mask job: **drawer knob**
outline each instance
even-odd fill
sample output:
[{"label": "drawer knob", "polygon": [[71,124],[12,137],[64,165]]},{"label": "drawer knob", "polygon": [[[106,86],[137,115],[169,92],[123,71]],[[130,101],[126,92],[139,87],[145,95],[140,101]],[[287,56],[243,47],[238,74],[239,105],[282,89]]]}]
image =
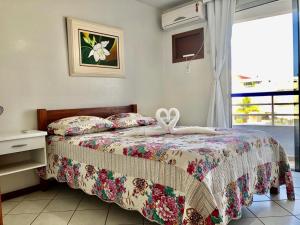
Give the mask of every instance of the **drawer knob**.
[{"label": "drawer knob", "polygon": [[19,145],[14,145],[10,147],[15,148],[23,147],[27,146],[27,144],[17,144]]}]

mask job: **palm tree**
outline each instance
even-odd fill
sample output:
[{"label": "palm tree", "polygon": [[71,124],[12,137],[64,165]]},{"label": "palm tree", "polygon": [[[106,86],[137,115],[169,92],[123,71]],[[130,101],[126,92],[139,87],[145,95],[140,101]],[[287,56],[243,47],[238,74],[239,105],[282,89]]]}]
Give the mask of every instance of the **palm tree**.
[{"label": "palm tree", "polygon": [[[249,114],[253,112],[258,112],[260,111],[259,106],[255,105],[251,105],[251,98],[249,97],[244,97],[242,100],[242,105],[238,108],[236,110],[237,113],[244,114],[248,115]],[[247,123],[248,119],[248,117],[246,116],[238,116],[235,118],[235,122],[239,124],[240,123]]]},{"label": "palm tree", "polygon": [[256,105],[250,105],[251,103],[251,98],[249,97],[245,97],[242,99],[242,103],[243,105],[235,111],[239,112],[238,113],[244,114],[248,114],[252,112],[259,112],[260,110],[258,106]]}]

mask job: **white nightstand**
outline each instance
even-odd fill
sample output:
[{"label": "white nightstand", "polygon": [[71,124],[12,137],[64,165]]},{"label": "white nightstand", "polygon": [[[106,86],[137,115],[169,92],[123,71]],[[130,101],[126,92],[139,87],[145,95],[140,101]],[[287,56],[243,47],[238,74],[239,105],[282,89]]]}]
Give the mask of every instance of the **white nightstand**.
[{"label": "white nightstand", "polygon": [[29,132],[9,133],[5,134],[0,132],[0,176],[8,175],[14,173],[46,166],[46,150],[45,137],[47,134],[47,132],[39,131],[27,131]]},{"label": "white nightstand", "polygon": [[[47,163],[46,158],[46,148],[45,137],[47,134],[47,132],[37,131],[26,131],[28,132],[4,133],[6,134],[0,133],[0,176],[2,176],[24,171],[46,166]],[[3,225],[2,211],[1,202],[1,191],[0,193],[0,225]]]}]

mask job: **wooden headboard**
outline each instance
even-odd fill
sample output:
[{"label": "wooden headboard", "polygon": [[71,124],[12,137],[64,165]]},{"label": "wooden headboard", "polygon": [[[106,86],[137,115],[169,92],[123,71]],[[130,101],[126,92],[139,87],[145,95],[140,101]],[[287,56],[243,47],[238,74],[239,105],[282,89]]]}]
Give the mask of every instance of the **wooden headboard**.
[{"label": "wooden headboard", "polygon": [[37,109],[38,130],[46,131],[47,129],[48,124],[55,121],[66,117],[77,116],[96,116],[105,118],[114,114],[121,113],[127,113],[131,112],[136,113],[137,111],[137,105],[135,104],[131,104],[133,105],[121,106],[108,107],[90,108],[66,109],[56,110]]}]

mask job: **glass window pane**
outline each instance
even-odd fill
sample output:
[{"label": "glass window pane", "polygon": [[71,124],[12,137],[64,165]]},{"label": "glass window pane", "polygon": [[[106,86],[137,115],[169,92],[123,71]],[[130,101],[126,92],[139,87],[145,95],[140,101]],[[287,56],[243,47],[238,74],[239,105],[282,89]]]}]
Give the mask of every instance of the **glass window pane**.
[{"label": "glass window pane", "polygon": [[294,85],[294,90],[298,90],[299,89],[299,85],[298,84],[299,80],[298,76],[296,77],[294,77],[294,83],[293,87]]},{"label": "glass window pane", "polygon": [[299,120],[299,116],[275,116],[274,119],[274,125],[279,126],[294,126],[294,125],[296,121],[294,120]]},{"label": "glass window pane", "polygon": [[299,99],[297,95],[291,95],[287,96],[285,95],[283,96],[274,96],[274,103],[298,103],[299,101]]},{"label": "glass window pane", "polygon": [[232,93],[262,92],[271,91],[279,91],[294,90],[297,86],[297,79],[294,75],[293,68],[293,36],[292,13],[288,13],[280,15],[267,17],[234,24],[232,32]]},{"label": "glass window pane", "polygon": [[235,114],[271,114],[272,110],[272,106],[270,105],[241,105],[239,106],[233,106],[232,109],[232,113]]},{"label": "glass window pane", "polygon": [[271,104],[271,97],[269,96],[263,96],[261,97],[233,97],[232,99],[232,103],[233,105],[238,104]]},{"label": "glass window pane", "polygon": [[233,125],[272,125],[272,120],[270,115],[261,116],[245,115],[233,115],[233,117],[232,121]]},{"label": "glass window pane", "polygon": [[298,114],[299,112],[299,106],[297,105],[293,106],[295,105],[274,105],[274,113],[277,114]]}]

